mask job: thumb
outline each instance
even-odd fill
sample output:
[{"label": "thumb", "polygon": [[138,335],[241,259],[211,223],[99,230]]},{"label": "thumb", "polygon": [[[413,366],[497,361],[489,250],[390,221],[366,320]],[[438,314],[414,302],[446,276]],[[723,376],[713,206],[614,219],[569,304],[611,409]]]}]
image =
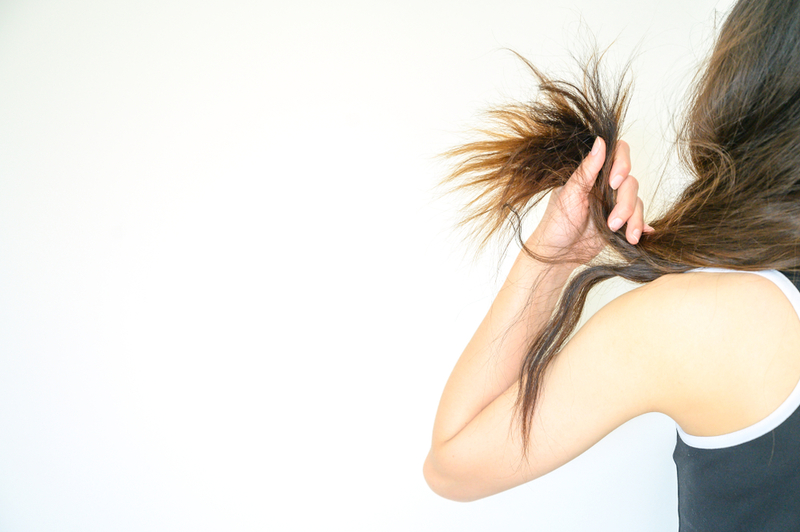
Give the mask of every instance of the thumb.
[{"label": "thumb", "polygon": [[569,179],[565,186],[570,187],[574,186],[586,193],[592,188],[605,162],[605,156],[606,146],[604,141],[601,137],[597,137],[594,143],[591,151],[584,159],[578,168]]}]

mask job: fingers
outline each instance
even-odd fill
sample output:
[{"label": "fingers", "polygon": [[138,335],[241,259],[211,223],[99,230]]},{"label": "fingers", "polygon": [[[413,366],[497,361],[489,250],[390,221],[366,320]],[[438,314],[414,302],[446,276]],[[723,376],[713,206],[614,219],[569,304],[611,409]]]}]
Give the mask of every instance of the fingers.
[{"label": "fingers", "polygon": [[638,243],[644,226],[643,215],[643,201],[637,197],[636,199],[636,203],[633,214],[627,223],[626,234],[627,241],[633,244]]},{"label": "fingers", "polygon": [[629,174],[631,167],[629,143],[619,139],[616,146],[609,182],[611,188],[617,190],[617,204],[609,215],[608,222],[609,228],[613,231],[619,230],[622,226],[626,225],[625,237],[630,244],[637,244],[641,237],[642,233],[649,233],[655,230],[644,222],[643,203],[638,196],[639,185],[637,180]]},{"label": "fingers", "polygon": [[619,140],[617,144],[615,152],[614,160],[610,174],[611,177],[609,181],[611,188],[615,190],[619,188],[619,187],[628,175],[631,169],[630,154],[630,147],[625,141]]},{"label": "fingers", "polygon": [[638,196],[639,183],[633,175],[627,175],[619,186],[617,194],[617,203],[610,213],[608,220],[608,226],[613,231],[619,230],[623,225],[627,224],[626,231],[626,238],[629,243],[633,244],[637,244],[643,231],[649,232],[653,229],[648,226],[646,228],[643,218],[643,202]]},{"label": "fingers", "polygon": [[578,186],[585,193],[589,191],[594,184],[605,161],[605,154],[606,146],[604,141],[601,137],[597,137],[594,143],[590,154],[585,157],[576,171],[570,178],[565,186]]},{"label": "fingers", "polygon": [[[630,244],[638,244],[642,234],[652,232],[653,228],[644,223],[643,202],[638,196],[639,183],[631,174],[630,147],[627,142],[620,140],[616,146],[609,181],[611,188],[617,190],[617,203],[610,214],[608,220],[608,226],[612,231],[616,231],[627,224],[625,233],[626,239]],[[577,186],[584,194],[593,186],[605,162],[606,143],[602,138],[597,137],[591,151],[565,185],[566,190]]]}]

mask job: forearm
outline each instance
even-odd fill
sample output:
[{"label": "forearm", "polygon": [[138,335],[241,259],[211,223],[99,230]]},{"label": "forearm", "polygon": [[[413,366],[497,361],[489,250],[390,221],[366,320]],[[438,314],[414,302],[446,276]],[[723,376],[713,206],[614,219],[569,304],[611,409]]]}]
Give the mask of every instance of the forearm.
[{"label": "forearm", "polygon": [[534,260],[521,252],[485,317],[459,359],[448,380],[442,395],[435,420],[433,434],[433,445],[441,444],[453,438],[477,416],[480,412],[518,380],[522,362],[532,339],[548,320],[563,288],[573,268],[562,265],[549,265]]}]

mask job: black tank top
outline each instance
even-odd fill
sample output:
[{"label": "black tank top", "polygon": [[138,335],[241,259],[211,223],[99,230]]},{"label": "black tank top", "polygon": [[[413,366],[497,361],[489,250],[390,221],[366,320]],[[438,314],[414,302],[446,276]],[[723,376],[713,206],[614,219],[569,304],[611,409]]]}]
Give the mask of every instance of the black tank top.
[{"label": "black tank top", "polygon": [[[673,455],[677,470],[680,532],[775,532],[800,531],[800,407],[800,382],[788,398],[766,418],[742,430],[718,436],[700,437],[689,435],[678,426],[678,436]],[[755,273],[770,279],[782,290],[800,317],[800,275],[768,270]],[[713,268],[701,268],[710,271],[732,271]]]}]

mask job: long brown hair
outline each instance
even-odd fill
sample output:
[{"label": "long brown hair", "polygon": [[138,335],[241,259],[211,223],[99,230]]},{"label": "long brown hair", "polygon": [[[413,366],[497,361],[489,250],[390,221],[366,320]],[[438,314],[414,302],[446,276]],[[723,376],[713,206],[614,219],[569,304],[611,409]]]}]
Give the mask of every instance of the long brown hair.
[{"label": "long brown hair", "polygon": [[[595,54],[581,64],[581,84],[552,79],[523,59],[539,82],[539,98],[533,102],[506,106],[490,112],[494,125],[485,138],[449,151],[458,163],[443,182],[474,194],[462,222],[471,225],[481,245],[507,229],[523,243],[520,221],[546,192],[564,184],[590,150],[596,136],[605,139],[607,160],[590,194],[590,217],[610,250],[577,272],[568,283],[549,321],[532,341],[522,364],[516,410],[525,451],[528,447],[530,427],[545,370],[564,345],[579,321],[588,292],[598,283],[616,276],[643,284],[667,274],[683,272],[696,267],[716,266],[739,270],[800,269],[800,0],[739,0],[722,25],[714,46],[694,84],[677,138],[678,158],[693,179],[677,200],[660,218],[648,222],[655,232],[642,234],[639,244],[629,245],[622,230],[613,233],[605,223],[615,203],[615,194],[608,185],[611,164],[629,99],[630,85],[620,80],[609,89],[600,69],[602,55]],[[559,258],[535,257],[546,262],[557,262]]]}]

